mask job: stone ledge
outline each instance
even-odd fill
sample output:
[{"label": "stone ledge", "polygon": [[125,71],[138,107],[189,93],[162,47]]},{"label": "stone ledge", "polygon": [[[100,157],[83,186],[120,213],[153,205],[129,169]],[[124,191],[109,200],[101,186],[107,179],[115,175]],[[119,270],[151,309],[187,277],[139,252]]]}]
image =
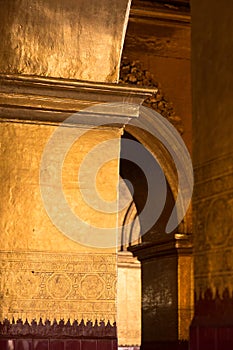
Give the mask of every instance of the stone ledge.
[{"label": "stone ledge", "polygon": [[[95,83],[80,81],[50,78],[42,78],[31,76],[5,75],[0,75],[0,118],[50,122],[58,123],[62,122],[69,116],[86,108],[105,103],[118,103],[123,105],[116,110],[111,110],[111,107],[107,111],[108,115],[111,119],[110,122],[117,123],[115,122],[124,123],[126,117],[137,117],[139,112],[139,107],[146,98],[157,92],[156,88],[146,88],[131,87],[114,84]],[[91,116],[103,115],[103,111],[95,109]],[[87,120],[85,112],[85,122]],[[104,111],[106,115],[106,109]]]}]

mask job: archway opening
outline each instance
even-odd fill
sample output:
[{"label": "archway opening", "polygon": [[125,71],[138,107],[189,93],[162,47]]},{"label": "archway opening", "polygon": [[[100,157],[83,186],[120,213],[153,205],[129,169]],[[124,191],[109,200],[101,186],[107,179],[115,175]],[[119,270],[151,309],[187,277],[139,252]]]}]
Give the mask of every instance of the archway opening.
[{"label": "archway opening", "polygon": [[[119,217],[119,231],[121,244],[119,248],[118,257],[118,339],[120,348],[131,347],[138,348],[145,339],[153,337],[155,312],[158,322],[164,317],[164,313],[172,317],[171,323],[176,323],[177,297],[177,292],[173,290],[174,298],[173,298],[171,289],[176,287],[176,276],[177,261],[173,259],[170,265],[170,271],[172,274],[169,287],[163,283],[164,273],[167,273],[161,267],[161,261],[157,261],[158,269],[154,264],[154,258],[151,266],[149,257],[146,263],[137,253],[133,255],[132,253],[145,246],[148,254],[151,246],[169,243],[174,238],[174,232],[169,235],[165,233],[165,228],[175,204],[174,196],[166,178],[166,198],[163,209],[159,217],[148,231],[144,232],[143,222],[140,221],[140,215],[147,204],[148,192],[148,184],[146,176],[143,170],[138,165],[127,159],[123,159],[125,152],[124,147],[127,147],[127,143],[122,142],[121,146],[120,169],[120,178],[124,181],[125,189],[120,191],[120,196],[126,196],[128,199],[128,205]],[[122,140],[131,140],[140,144],[144,151],[147,157],[147,168],[153,170],[154,162],[158,167],[158,162],[152,153],[134,136],[125,130]],[[176,336],[174,330],[173,339]],[[124,228],[127,223],[127,229]],[[155,200],[159,201],[159,197]]]}]

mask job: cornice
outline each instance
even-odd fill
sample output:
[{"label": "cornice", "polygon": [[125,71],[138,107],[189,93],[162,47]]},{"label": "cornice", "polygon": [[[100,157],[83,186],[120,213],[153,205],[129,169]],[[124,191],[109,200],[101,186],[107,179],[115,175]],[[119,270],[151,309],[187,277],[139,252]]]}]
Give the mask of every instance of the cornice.
[{"label": "cornice", "polygon": [[[51,78],[45,78],[30,76],[8,75],[0,75],[0,118],[3,119],[36,121],[58,123],[62,122],[73,113],[81,111],[86,108],[97,105],[97,104],[118,102],[125,106],[117,117],[125,118],[128,117],[136,117],[138,114],[138,109],[133,106],[130,108],[129,104],[141,105],[143,101],[157,91],[157,88],[143,88],[123,86],[118,84],[109,84],[70,80]],[[115,111],[108,110],[108,114],[114,123]],[[101,114],[101,108],[100,112],[95,115]]]},{"label": "cornice", "polygon": [[144,242],[140,244],[129,247],[128,250],[133,253],[133,256],[137,257],[139,261],[148,260],[154,259],[158,257],[176,255],[174,256],[189,255],[192,253],[192,246],[191,235],[187,234],[173,234],[170,239],[162,240],[155,242]]}]

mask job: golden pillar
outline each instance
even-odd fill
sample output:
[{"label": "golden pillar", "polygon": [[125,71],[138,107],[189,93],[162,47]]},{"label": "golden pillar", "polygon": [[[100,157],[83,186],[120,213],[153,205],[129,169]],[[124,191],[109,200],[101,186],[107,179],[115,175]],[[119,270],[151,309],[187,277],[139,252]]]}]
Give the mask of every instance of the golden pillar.
[{"label": "golden pillar", "polygon": [[[137,110],[112,114],[111,108],[102,113],[101,108],[80,114],[78,120],[71,119],[74,114],[85,108],[108,102],[123,102],[140,103],[149,91],[136,89],[128,89],[110,83],[118,81],[119,65],[129,11],[130,1],[91,1],[45,2],[13,1],[1,2],[0,81],[1,173],[0,182],[2,198],[1,205],[1,306],[0,310],[1,326],[1,349],[6,349],[10,346],[24,346],[25,342],[34,349],[62,346],[79,347],[81,340],[88,349],[111,349],[116,343],[116,324],[117,238],[117,187],[118,183],[120,139],[122,128],[127,118],[136,116]],[[96,208],[93,180],[92,162],[98,161],[98,152],[92,154],[92,149],[109,142],[113,145],[101,153],[101,157],[111,149],[110,161],[96,170],[96,190],[104,201],[113,202],[113,211],[104,213]],[[96,244],[95,230],[105,230],[107,245],[104,239]],[[76,180],[82,166],[82,180]],[[68,219],[74,216],[79,217],[79,222]],[[111,233],[111,245],[107,235]],[[64,338],[59,344],[58,338]]]},{"label": "golden pillar", "polygon": [[[114,213],[104,213],[95,209],[85,201],[85,194],[94,203],[96,193],[93,193],[93,171],[96,171],[96,188],[104,201],[115,201],[117,194],[119,163],[120,137],[122,133],[122,126],[127,119],[136,116],[138,110],[128,111],[123,109],[119,115],[110,109],[103,114],[99,102],[124,101],[129,94],[127,89],[110,85],[99,86],[94,83],[72,83],[65,81],[40,78],[32,79],[9,76],[1,76],[1,134],[2,138],[1,159],[2,166],[1,179],[2,204],[1,217],[1,291],[2,299],[1,310],[2,336],[14,339],[15,334],[30,337],[87,336],[113,339],[117,336],[114,324],[116,319],[117,245],[117,200]],[[81,221],[75,227],[61,207],[59,181],[67,204],[71,210]],[[95,106],[89,112],[77,114],[81,119],[70,119],[71,108],[77,110],[84,105],[98,105],[95,112]],[[130,89],[130,102],[139,101],[145,96],[146,90]],[[110,148],[110,161],[98,168],[94,168],[95,158],[108,156]],[[112,237],[109,242],[108,236],[100,242],[97,238],[99,227]],[[107,144],[111,141],[111,148],[105,146],[100,156],[98,146]],[[61,154],[65,155],[60,170],[58,163]],[[82,166],[82,175],[81,182],[76,181]],[[91,153],[92,157],[83,168],[83,164]],[[59,331],[53,333],[58,322]],[[45,202],[53,195],[52,202]],[[54,143],[51,141],[58,132]],[[95,124],[99,118],[101,125]],[[72,97],[68,95],[72,88]],[[47,160],[44,154],[47,148]],[[76,321],[80,328],[75,328]],[[88,223],[87,228],[82,222]]]},{"label": "golden pillar", "polygon": [[[233,29],[231,14],[233,9],[232,2],[223,1],[220,8],[217,1],[193,1],[192,12],[193,36],[192,40],[193,60],[193,119],[194,173],[195,177],[194,200],[194,269],[196,301],[194,318],[191,327],[191,350],[222,349],[227,350],[233,348],[233,304],[232,300],[233,284],[233,267],[232,263],[233,251],[233,170],[232,137],[233,133],[232,112],[233,105],[232,94],[233,89],[232,68],[232,50],[233,40],[230,34]],[[208,11],[208,16],[202,15]]]}]

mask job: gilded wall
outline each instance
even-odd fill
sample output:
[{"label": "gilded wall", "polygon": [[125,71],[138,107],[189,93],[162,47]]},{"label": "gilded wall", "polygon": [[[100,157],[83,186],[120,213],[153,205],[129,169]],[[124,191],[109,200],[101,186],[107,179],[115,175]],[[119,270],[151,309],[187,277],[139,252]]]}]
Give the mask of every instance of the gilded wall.
[{"label": "gilded wall", "polygon": [[[115,321],[116,315],[116,248],[103,249],[87,246],[69,238],[59,230],[46,212],[40,189],[39,177],[41,164],[41,158],[46,144],[57,126],[49,124],[11,121],[2,120],[0,125],[1,129],[1,210],[0,231],[1,249],[0,253],[1,263],[1,300],[0,319],[22,318],[30,320],[61,319],[94,320]],[[116,230],[117,214],[99,212],[87,204],[82,197],[77,179],[81,162],[94,146],[102,142],[115,138],[119,140],[120,133],[118,128],[108,129],[87,131],[78,141],[74,143],[67,153],[63,163],[62,178],[63,191],[71,210],[84,221],[88,218],[90,225],[106,227],[106,235],[109,227]],[[116,148],[113,152],[117,157],[100,168],[96,178],[96,185],[100,195],[107,201],[116,199],[118,178],[118,164],[119,142],[115,142]],[[91,168],[86,168],[84,176],[89,180]],[[56,151],[60,152],[64,146],[65,141],[60,143]],[[52,162],[49,168],[56,172],[56,164]],[[45,182],[40,186],[48,186]],[[58,216],[64,213],[58,212]]]}]

